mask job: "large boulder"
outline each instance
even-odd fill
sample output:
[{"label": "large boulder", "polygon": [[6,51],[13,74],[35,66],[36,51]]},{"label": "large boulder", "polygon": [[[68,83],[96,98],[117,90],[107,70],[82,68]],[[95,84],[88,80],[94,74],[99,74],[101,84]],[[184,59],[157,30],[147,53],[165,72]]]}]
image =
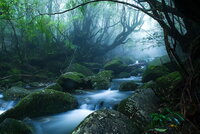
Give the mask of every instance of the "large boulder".
[{"label": "large boulder", "polygon": [[123,114],[113,110],[100,110],[94,112],[87,117],[85,119],[72,133],[73,134],[139,134],[138,130],[134,125],[129,118],[124,115]]},{"label": "large boulder", "polygon": [[46,90],[40,91],[31,94],[20,100],[18,104],[13,108],[0,115],[0,122],[7,118],[22,119],[26,117],[31,117],[29,118],[35,117],[44,116],[52,114],[60,113],[61,112],[65,112],[69,110],[75,109],[78,105],[77,99],[68,93],[61,92],[49,89]]},{"label": "large boulder", "polygon": [[144,82],[148,82],[149,81],[154,80],[159,77],[160,77],[169,73],[169,70],[164,66],[148,66],[143,75],[142,81]]},{"label": "large boulder", "polygon": [[17,120],[8,118],[4,120],[0,125],[0,134],[31,134],[33,133],[31,127],[24,123],[24,122]]},{"label": "large boulder", "polygon": [[177,72],[173,72],[163,76],[156,79],[154,86],[154,90],[156,93],[158,95],[164,98],[169,101],[174,99],[178,99],[178,96],[177,96],[181,91],[183,87],[181,86],[185,85],[183,83],[183,78],[180,73],[176,71]]},{"label": "large boulder", "polygon": [[109,70],[113,71],[115,75],[120,73],[121,72],[122,72],[126,69],[127,65],[123,64],[123,62],[119,60],[115,59],[105,64],[104,67],[105,70]]},{"label": "large boulder", "polygon": [[110,85],[110,82],[113,76],[112,75],[112,71],[104,71],[100,72],[94,76],[92,78],[91,76],[91,81],[93,88],[98,89],[108,89]]},{"label": "large boulder", "polygon": [[86,76],[90,76],[93,75],[93,72],[88,68],[80,64],[76,63],[74,64],[73,64],[69,67],[67,71],[70,72],[75,72],[80,73]]},{"label": "large boulder", "polygon": [[136,90],[138,86],[134,81],[129,81],[131,82],[126,82],[121,84],[119,90],[124,91],[132,91]]},{"label": "large boulder", "polygon": [[158,109],[160,102],[158,98],[155,94],[153,90],[149,89],[137,89],[134,94],[128,98],[120,102],[119,106],[118,107],[118,111],[124,114],[129,117],[132,121],[136,123],[138,127],[142,128],[143,130],[150,121],[150,115],[156,111]]},{"label": "large boulder", "polygon": [[15,100],[20,99],[30,94],[32,92],[30,91],[20,87],[12,87],[10,88],[3,93],[4,95],[4,99],[9,100]]},{"label": "large boulder", "polygon": [[84,80],[85,76],[83,74],[75,72],[68,72],[64,74],[63,74],[58,78],[57,83],[58,84],[62,87],[64,91],[71,92],[72,92],[76,89],[78,89],[84,86],[85,82]]}]

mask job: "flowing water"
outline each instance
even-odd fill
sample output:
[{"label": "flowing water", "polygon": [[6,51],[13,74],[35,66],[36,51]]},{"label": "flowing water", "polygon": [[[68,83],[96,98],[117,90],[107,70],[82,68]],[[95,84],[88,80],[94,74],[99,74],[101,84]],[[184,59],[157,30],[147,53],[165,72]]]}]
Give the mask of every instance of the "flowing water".
[{"label": "flowing water", "polygon": [[[125,99],[126,98],[134,93],[133,91],[119,91],[119,87],[121,83],[130,81],[134,81],[139,84],[141,83],[141,77],[135,77],[133,76],[129,78],[113,79],[111,85],[109,89],[105,90],[87,91],[81,94],[75,95],[75,96],[78,100],[79,104],[79,108],[77,109],[55,115],[43,117],[32,119],[27,118],[24,121],[33,126],[34,130],[35,130],[35,134],[68,134],[72,132],[80,123],[80,122],[84,120],[84,118],[96,110],[103,109],[112,109],[117,106],[121,100]],[[2,99],[3,97],[2,93],[1,95],[0,93],[0,112],[2,113],[11,108],[15,105],[15,101],[5,101]],[[6,106],[2,106],[2,104],[4,105]]]}]

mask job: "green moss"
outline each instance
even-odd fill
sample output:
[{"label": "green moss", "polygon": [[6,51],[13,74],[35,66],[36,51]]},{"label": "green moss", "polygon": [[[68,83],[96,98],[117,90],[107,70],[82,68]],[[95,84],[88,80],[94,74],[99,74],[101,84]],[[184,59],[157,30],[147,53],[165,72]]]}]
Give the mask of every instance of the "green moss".
[{"label": "green moss", "polygon": [[150,67],[151,66],[162,66],[162,64],[169,62],[170,62],[170,60],[168,56],[166,55],[164,56],[155,58],[154,60],[148,63]]},{"label": "green moss", "polygon": [[36,117],[49,115],[58,113],[63,112],[74,109],[78,106],[78,104],[77,100],[73,96],[68,93],[65,93],[49,89],[46,90],[35,92],[31,94],[20,100],[18,104],[13,108],[0,115],[0,122],[7,118],[22,119],[26,117],[30,117],[31,118]]},{"label": "green moss", "polygon": [[32,134],[32,129],[26,124],[24,122],[13,119],[8,118],[4,120],[0,125],[0,134]]},{"label": "green moss", "polygon": [[20,87],[12,87],[10,88],[3,93],[4,95],[4,99],[9,100],[15,100],[20,99],[30,94],[32,92]]},{"label": "green moss", "polygon": [[26,84],[24,82],[20,81],[17,82],[11,85],[21,87],[25,87]]},{"label": "green moss", "polygon": [[122,63],[122,61],[115,59],[105,64],[104,67],[105,70],[110,70],[114,72],[114,74],[119,74],[119,73],[124,71],[126,69],[126,65]]},{"label": "green moss", "polygon": [[118,78],[127,78],[131,76],[129,73],[125,72],[121,72],[118,76]]},{"label": "green moss", "polygon": [[133,76],[137,76],[139,74],[143,74],[145,70],[146,69],[139,68],[135,68],[137,69],[132,70],[130,74]]},{"label": "green moss", "polygon": [[166,75],[156,79],[156,88],[169,89],[177,88],[175,87],[182,81],[182,77],[180,73],[178,72],[173,72],[171,73],[170,73]]},{"label": "green moss", "polygon": [[84,80],[85,76],[83,74],[75,72],[68,72],[64,74],[63,74],[58,78],[57,83],[58,84],[66,91],[69,91],[70,92],[74,90],[75,89],[81,88],[84,84],[85,81]]},{"label": "green moss", "polygon": [[110,82],[113,76],[112,75],[112,71],[103,71],[101,72],[100,72],[96,75],[92,77],[91,76],[91,80],[93,88],[98,89],[105,89],[109,88],[110,84]]},{"label": "green moss", "polygon": [[81,73],[86,76],[90,76],[93,75],[93,72],[88,68],[80,64],[76,63],[77,64],[72,64],[69,69],[68,71],[71,72],[76,72]]},{"label": "green moss", "polygon": [[155,82],[154,81],[150,81],[146,83],[145,83],[138,88],[143,89],[148,89],[149,88],[154,89],[155,87]]},{"label": "green moss", "polygon": [[143,75],[142,81],[144,82],[148,82],[149,81],[154,80],[159,77],[160,77],[169,73],[169,70],[164,66],[148,66]]},{"label": "green moss", "polygon": [[63,91],[63,89],[59,84],[55,84],[46,88],[47,89],[52,89],[58,91]]},{"label": "green moss", "polygon": [[126,82],[121,84],[119,90],[124,91],[132,91],[137,89],[138,85],[133,81],[129,82]]}]

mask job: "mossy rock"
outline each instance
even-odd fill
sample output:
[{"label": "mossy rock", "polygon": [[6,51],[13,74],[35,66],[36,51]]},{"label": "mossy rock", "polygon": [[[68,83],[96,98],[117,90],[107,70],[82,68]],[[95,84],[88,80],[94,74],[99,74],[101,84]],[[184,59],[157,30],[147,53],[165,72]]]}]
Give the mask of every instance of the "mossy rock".
[{"label": "mossy rock", "polygon": [[[162,96],[168,96],[168,98],[165,97],[166,100],[173,99],[177,99],[177,93],[178,95],[180,91],[181,92],[182,87],[183,83],[183,79],[180,73],[176,71],[177,72],[173,72],[161,77],[157,78],[155,82],[155,91],[157,95]],[[169,97],[170,96],[172,97]]]},{"label": "mossy rock", "polygon": [[109,70],[113,71],[115,75],[120,73],[121,72],[122,72],[126,69],[127,65],[123,64],[123,62],[117,59],[115,59],[105,64],[104,67],[105,70]]},{"label": "mossy rock", "polygon": [[7,118],[22,119],[23,119],[26,117],[34,118],[35,117],[45,116],[58,113],[64,112],[77,108],[78,104],[78,103],[75,97],[74,97],[68,93],[61,92],[49,89],[46,90],[35,92],[31,94],[20,100],[18,104],[13,108],[0,115],[0,122]]},{"label": "mossy rock", "polygon": [[84,78],[86,77],[83,74],[75,72],[68,72],[64,74],[63,74],[58,78],[57,83],[58,84],[62,87],[64,91],[71,92],[73,92],[73,90],[78,89],[83,87],[85,83]]},{"label": "mossy rock", "polygon": [[101,72],[100,72],[94,76],[90,78],[92,79],[91,80],[93,88],[98,89],[108,89],[110,85],[110,82],[113,76],[112,73],[114,72],[110,71],[103,71]]},{"label": "mossy rock", "polygon": [[58,84],[54,84],[52,85],[47,87],[46,89],[52,89],[58,91],[63,91],[63,88]]},{"label": "mossy rock", "polygon": [[81,122],[81,124],[71,133],[74,134],[139,134],[139,132],[138,128],[134,125],[130,119],[121,113],[113,110],[100,110],[94,112],[85,118],[85,120]]},{"label": "mossy rock", "polygon": [[137,76],[138,74],[142,74],[146,71],[145,70],[144,68],[136,68],[132,70],[130,74],[132,75],[130,76]]},{"label": "mossy rock", "polygon": [[17,120],[8,118],[4,120],[0,125],[0,134],[33,134],[31,127],[24,123],[24,122]]},{"label": "mossy rock", "polygon": [[156,112],[159,107],[160,103],[160,101],[158,97],[157,97],[152,89],[137,89],[134,94],[126,99],[122,100],[118,106],[118,111],[122,113],[128,117],[134,122],[135,122],[136,126],[137,126],[143,130],[144,130],[147,125],[148,125],[151,120],[150,115],[155,112]]},{"label": "mossy rock", "polygon": [[156,80],[156,78],[160,77],[169,73],[169,70],[164,66],[148,66],[143,75],[142,81],[145,82],[151,81],[152,80]]},{"label": "mossy rock", "polygon": [[138,88],[143,89],[149,89],[147,88],[155,89],[155,85],[156,85],[154,81],[150,81],[148,82],[147,82],[143,84]]},{"label": "mossy rock", "polygon": [[170,61],[170,57],[169,59],[168,55],[163,55],[165,56],[158,57],[153,60],[147,64],[150,66],[161,66],[165,63],[171,62]]},{"label": "mossy rock", "polygon": [[122,91],[133,91],[137,89],[138,85],[133,81],[129,82],[126,82],[121,84],[119,90]]},{"label": "mossy rock", "polygon": [[23,98],[31,93],[31,91],[25,89],[20,87],[12,87],[10,88],[3,93],[4,95],[4,99],[9,100],[17,100]]},{"label": "mossy rock", "polygon": [[91,71],[89,68],[88,68],[80,64],[76,63],[77,64],[72,64],[67,71],[70,72],[75,72],[80,73],[86,76],[90,76],[93,75],[92,69]]},{"label": "mossy rock", "polygon": [[127,78],[131,76],[130,73],[125,72],[121,72],[118,76],[118,78]]}]

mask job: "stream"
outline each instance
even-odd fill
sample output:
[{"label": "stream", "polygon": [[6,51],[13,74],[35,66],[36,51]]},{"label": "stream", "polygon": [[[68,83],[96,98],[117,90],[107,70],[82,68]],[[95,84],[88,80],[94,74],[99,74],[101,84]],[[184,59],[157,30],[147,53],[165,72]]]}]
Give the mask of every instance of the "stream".
[{"label": "stream", "polygon": [[[74,94],[74,95],[78,100],[79,104],[79,108],[77,109],[62,113],[50,116],[36,118],[32,119],[28,118],[24,119],[24,121],[34,127],[34,134],[70,134],[80,123],[80,122],[84,120],[84,118],[96,110],[103,109],[112,109],[122,100],[126,98],[134,93],[134,91],[119,91],[120,84],[124,82],[133,81],[137,82],[135,83],[141,84],[141,77],[130,76],[132,77],[128,78],[113,79],[110,88],[106,90],[85,91],[81,94]],[[2,99],[4,95],[0,94],[0,114],[15,106],[17,102],[13,101],[6,101]]]}]

